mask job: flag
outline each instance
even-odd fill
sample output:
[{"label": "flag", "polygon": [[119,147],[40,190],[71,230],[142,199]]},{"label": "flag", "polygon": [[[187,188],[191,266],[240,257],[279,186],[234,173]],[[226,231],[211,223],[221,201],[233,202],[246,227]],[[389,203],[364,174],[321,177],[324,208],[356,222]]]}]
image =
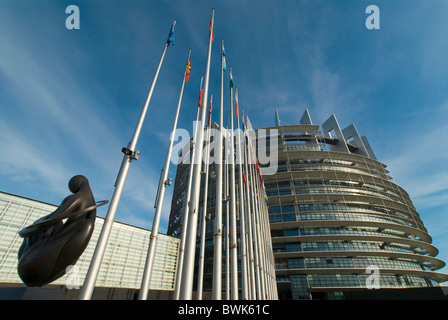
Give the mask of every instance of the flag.
[{"label": "flag", "polygon": [[249,130],[253,130],[253,128],[251,124],[250,120],[246,114],[247,122],[247,129]]},{"label": "flag", "polygon": [[186,72],[185,79],[188,83],[189,80],[189,78],[191,67],[191,61],[189,57],[187,64],[187,68]]},{"label": "flag", "polygon": [[174,44],[175,38],[174,34],[175,20],[174,23],[172,25],[168,36],[167,43],[168,47],[171,44],[175,45]]},{"label": "flag", "polygon": [[201,107],[202,103],[203,87],[203,78],[202,76],[201,81],[200,87],[199,98],[198,107]]},{"label": "flag", "polygon": [[235,115],[238,119],[239,116],[238,115],[238,92],[236,87],[235,92]]},{"label": "flag", "polygon": [[214,27],[213,22],[213,16],[210,21],[209,30],[210,33],[211,31],[212,41],[213,42],[214,40],[214,29],[213,31]]},{"label": "flag", "polygon": [[232,73],[230,68],[230,89],[232,89],[234,85],[234,83]]},{"label": "flag", "polygon": [[208,124],[210,127],[211,115],[213,109],[212,104],[212,99],[213,95],[211,93],[210,100],[209,112],[208,117]]},{"label": "flag", "polygon": [[223,46],[222,57],[223,55],[223,64],[222,68],[223,66],[223,71],[226,71],[226,52]]}]

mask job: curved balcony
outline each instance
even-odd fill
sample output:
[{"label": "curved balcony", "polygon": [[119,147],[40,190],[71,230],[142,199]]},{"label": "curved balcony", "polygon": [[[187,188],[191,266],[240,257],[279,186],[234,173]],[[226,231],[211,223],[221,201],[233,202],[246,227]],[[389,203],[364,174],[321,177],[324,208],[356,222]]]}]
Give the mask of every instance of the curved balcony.
[{"label": "curved balcony", "polygon": [[362,227],[367,227],[376,228],[379,230],[384,230],[388,229],[402,232],[405,234],[413,235],[422,241],[427,243],[431,243],[432,239],[430,235],[426,232],[416,228],[410,226],[392,223],[373,221],[349,220],[310,220],[306,221],[291,221],[283,222],[271,223],[271,230],[276,230],[289,229],[293,227]]},{"label": "curved balcony", "polygon": [[413,261],[422,265],[426,263],[431,266],[432,266],[431,270],[437,270],[442,268],[446,265],[445,262],[435,257],[427,256],[419,254],[411,253],[395,252],[389,251],[379,250],[377,251],[303,251],[281,252],[276,252],[275,255],[276,258],[314,258],[318,257],[325,258],[330,257],[334,258],[341,257],[351,258],[356,257],[376,257],[392,259],[396,260],[401,259],[409,261]]},{"label": "curved balcony", "polygon": [[[296,269],[276,269],[277,276],[281,276],[293,274],[296,275],[302,274],[306,275],[315,274],[320,274],[325,275],[329,274],[338,275],[342,274],[359,275],[368,275],[366,272],[366,268],[311,268],[307,269],[303,268],[298,268]],[[385,275],[394,275],[392,276],[400,275],[412,275],[416,276],[430,280],[434,280],[438,282],[448,281],[448,275],[432,271],[419,270],[399,269],[395,269],[379,268],[379,274],[384,276]],[[363,287],[361,284],[359,287]]]},{"label": "curved balcony", "polygon": [[[299,243],[308,242],[343,242],[341,241],[349,242],[353,241],[366,242],[376,242],[389,245],[393,244],[397,244],[409,246],[411,248],[419,248],[425,252],[430,256],[435,257],[438,253],[438,249],[432,245],[422,241],[411,239],[397,237],[383,236],[359,235],[309,235],[305,236],[296,236],[276,237],[272,237],[272,243],[285,242],[301,242]],[[354,250],[354,255],[357,251]]]}]

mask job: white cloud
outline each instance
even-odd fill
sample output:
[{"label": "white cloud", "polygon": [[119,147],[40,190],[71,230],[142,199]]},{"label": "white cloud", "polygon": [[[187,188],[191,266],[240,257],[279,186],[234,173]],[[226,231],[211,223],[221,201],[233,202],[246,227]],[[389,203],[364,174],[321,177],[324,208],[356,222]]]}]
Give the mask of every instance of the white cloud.
[{"label": "white cloud", "polygon": [[319,118],[326,117],[328,118],[331,114],[335,113],[342,117],[338,111],[340,107],[342,94],[341,89],[339,85],[339,80],[340,78],[338,74],[331,73],[320,69],[313,70],[311,77],[311,91],[313,100],[314,112]]},{"label": "white cloud", "polygon": [[0,120],[0,144],[2,148],[0,155],[0,170],[2,174],[12,176],[12,179],[27,184],[34,184],[39,188],[59,194],[63,194],[67,192],[66,186],[71,173],[53,154],[51,150],[42,146],[38,146],[31,142],[17,129]]},{"label": "white cloud", "polygon": [[402,139],[396,138],[403,142],[400,150],[396,150],[395,156],[392,156],[384,161],[388,166],[397,183],[405,189],[410,195],[416,206],[424,208],[436,206],[444,203],[448,205],[448,197],[446,197],[448,190],[448,172],[446,166],[446,159],[448,159],[448,143],[446,139],[440,138],[448,135],[448,125],[437,125],[429,129],[421,127],[415,131],[403,135]]},{"label": "white cloud", "polygon": [[[57,51],[50,57],[44,55],[45,50],[33,46],[28,29],[17,26],[15,34],[0,33],[2,48],[0,52],[0,80],[7,84],[7,99],[3,100],[2,118],[0,122],[0,144],[3,150],[0,154],[0,174],[11,181],[35,189],[37,200],[52,201],[68,194],[67,183],[74,174],[85,174],[90,181],[92,189],[97,200],[110,200],[113,190],[113,184],[119,171],[122,155],[120,148],[126,145],[128,137],[119,137],[122,133],[122,124],[110,114],[114,108],[115,102],[110,92],[106,92],[101,83],[103,79],[93,77],[87,72],[93,63],[86,58],[81,65],[73,64]],[[129,178],[125,186],[121,208],[123,212],[128,211],[129,216],[121,216],[122,220],[135,220],[142,214],[147,216],[153,206],[159,175],[154,175],[148,158],[141,157],[140,163],[131,165]],[[11,19],[0,13],[0,18],[5,18],[0,25],[12,24]],[[72,44],[75,51],[86,52]],[[106,205],[99,214],[107,212]],[[150,227],[147,223],[138,226]],[[83,83],[77,79],[87,79]]]}]

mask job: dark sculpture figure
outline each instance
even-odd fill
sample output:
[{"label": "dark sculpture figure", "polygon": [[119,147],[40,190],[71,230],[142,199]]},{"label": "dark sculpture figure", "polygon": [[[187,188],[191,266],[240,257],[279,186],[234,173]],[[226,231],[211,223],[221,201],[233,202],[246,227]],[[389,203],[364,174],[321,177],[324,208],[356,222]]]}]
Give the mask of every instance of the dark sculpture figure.
[{"label": "dark sculpture figure", "polygon": [[96,214],[96,208],[108,202],[103,200],[97,206],[92,193],[87,178],[81,175],[75,175],[69,182],[68,187],[73,194],[66,197],[55,211],[48,215],[39,219],[29,226],[21,230],[19,234],[24,239],[18,253],[18,274],[25,284],[32,287],[45,285],[59,278],[64,275],[68,266],[74,265],[87,246],[94,229]]}]

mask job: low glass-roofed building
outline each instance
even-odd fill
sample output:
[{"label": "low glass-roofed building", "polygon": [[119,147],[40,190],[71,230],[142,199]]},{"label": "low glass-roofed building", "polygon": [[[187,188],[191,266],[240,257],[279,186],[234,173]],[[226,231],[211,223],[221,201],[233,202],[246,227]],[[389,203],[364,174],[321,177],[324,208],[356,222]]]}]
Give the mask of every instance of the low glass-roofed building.
[{"label": "low glass-roofed building", "polygon": [[[96,287],[126,289],[140,289],[151,231],[145,229],[114,221],[108,244],[96,283]],[[0,285],[23,284],[17,272],[18,252],[23,240],[18,234],[20,230],[29,225],[41,217],[49,214],[55,210],[57,206],[0,191]],[[150,290],[174,291],[175,278],[179,243],[179,239],[165,235],[159,233],[156,249],[153,271],[150,282]],[[65,275],[50,284],[72,287],[82,286],[101,231],[105,220],[97,215],[94,230],[88,246],[75,265],[77,269],[77,281],[69,280],[69,274]]]}]

